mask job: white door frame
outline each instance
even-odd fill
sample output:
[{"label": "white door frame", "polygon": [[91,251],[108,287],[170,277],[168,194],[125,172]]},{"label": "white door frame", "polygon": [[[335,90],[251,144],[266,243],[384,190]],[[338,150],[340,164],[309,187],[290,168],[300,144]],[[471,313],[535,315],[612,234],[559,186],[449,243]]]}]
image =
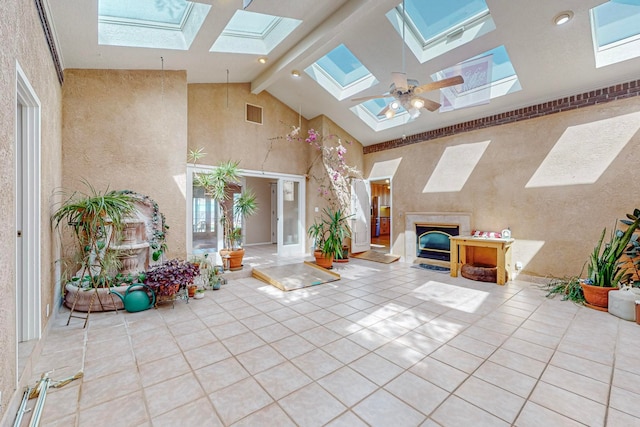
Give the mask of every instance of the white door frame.
[{"label": "white door frame", "polygon": [[351,213],[353,216],[351,222],[351,228],[352,232],[351,241],[351,252],[356,253],[370,250],[371,246],[371,194],[369,182],[366,180],[354,179],[351,185]]},{"label": "white door frame", "polygon": [[390,238],[389,247],[389,252],[393,254],[393,243],[392,239],[393,233],[393,176],[390,175],[386,176],[382,176],[370,177],[366,180],[369,186],[374,182],[389,180],[388,186],[389,186],[389,205],[390,210],[389,225]]},{"label": "white door frame", "polygon": [[[41,163],[41,103],[20,65],[16,63],[16,121],[16,132],[15,175],[16,189],[15,199],[16,225],[22,228],[16,228],[16,252],[15,256],[16,274],[16,303],[17,341],[21,342],[41,338],[41,233],[40,220],[41,216],[40,187]],[[20,115],[17,111],[20,107]]]},{"label": "white door frame", "polygon": [[[281,189],[283,180],[291,180],[299,182],[300,208],[300,214],[299,232],[301,237],[300,254],[304,254],[306,230],[305,225],[305,207],[306,199],[305,188],[306,180],[304,176],[298,175],[268,172],[240,169],[239,174],[243,177],[253,177],[271,179],[278,181],[278,189]],[[192,165],[188,164],[186,176],[186,202],[187,206],[186,213],[187,230],[186,243],[187,251],[190,252],[193,244],[192,237],[192,221],[193,173],[205,173],[215,169],[215,166],[197,165]],[[277,212],[278,224],[277,228],[278,232],[277,240],[278,250],[278,254],[280,255],[284,243],[283,228],[279,219],[283,217],[282,206],[279,202]],[[277,197],[282,200],[281,194]],[[216,261],[221,263],[220,258]]]},{"label": "white door frame", "polygon": [[[277,252],[278,256],[293,256],[305,254],[306,238],[305,212],[306,198],[305,188],[306,186],[306,179],[304,176],[284,175],[279,175],[277,183]],[[298,222],[297,226],[298,240],[297,244],[285,244],[284,231],[284,190],[285,192],[284,183],[286,181],[297,183],[298,191],[298,201],[297,205],[298,215]]]}]

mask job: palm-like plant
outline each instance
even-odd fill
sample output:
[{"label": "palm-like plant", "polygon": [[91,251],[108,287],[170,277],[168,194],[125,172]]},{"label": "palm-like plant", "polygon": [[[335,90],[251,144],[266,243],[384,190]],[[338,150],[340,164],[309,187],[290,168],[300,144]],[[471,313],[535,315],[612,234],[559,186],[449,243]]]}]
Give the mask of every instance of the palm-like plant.
[{"label": "palm-like plant", "polygon": [[606,232],[606,227],[602,232],[601,236],[590,257],[587,273],[591,285],[602,287],[618,287],[620,283],[627,281],[631,275],[620,260],[621,257],[627,248],[634,234],[640,225],[640,210],[635,209],[633,214],[627,214],[628,220],[620,220],[628,226],[624,232],[614,228],[612,232],[608,243],[602,247]]},{"label": "palm-like plant", "polygon": [[241,244],[241,230],[237,225],[245,218],[253,214],[257,211],[257,207],[256,196],[251,190],[247,189],[236,199],[232,200],[232,193],[229,187],[234,184],[239,185],[241,177],[238,166],[239,163],[235,161],[226,161],[221,163],[214,169],[207,173],[197,174],[195,180],[197,185],[203,187],[206,193],[219,204],[220,222],[223,229],[224,248],[235,249]]}]

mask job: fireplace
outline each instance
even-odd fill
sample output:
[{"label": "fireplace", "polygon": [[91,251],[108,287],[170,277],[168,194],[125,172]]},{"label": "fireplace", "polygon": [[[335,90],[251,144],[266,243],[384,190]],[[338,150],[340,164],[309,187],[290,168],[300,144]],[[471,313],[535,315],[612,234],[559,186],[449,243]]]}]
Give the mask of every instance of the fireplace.
[{"label": "fireplace", "polygon": [[[448,235],[468,235],[471,233],[471,214],[463,212],[406,212],[405,217],[405,261],[411,263],[427,263],[435,265],[448,266],[449,261],[448,254],[444,255],[439,251],[446,250],[448,253],[449,247]],[[439,258],[426,258],[420,255],[419,248],[420,244],[419,235],[423,235],[422,239],[422,246],[426,247],[429,254],[441,257]],[[418,228],[423,226],[436,228],[436,230],[418,230]],[[439,231],[447,235],[435,233],[426,235],[424,233],[429,231]],[[451,229],[457,226],[457,232]]]},{"label": "fireplace", "polygon": [[459,236],[459,224],[430,224],[416,223],[416,256],[419,258],[450,262],[450,247],[449,236]]}]

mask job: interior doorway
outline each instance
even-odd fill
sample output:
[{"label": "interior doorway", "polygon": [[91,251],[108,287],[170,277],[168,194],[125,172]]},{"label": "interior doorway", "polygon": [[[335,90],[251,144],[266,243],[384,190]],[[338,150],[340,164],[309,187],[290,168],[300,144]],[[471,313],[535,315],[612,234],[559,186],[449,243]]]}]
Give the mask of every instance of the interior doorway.
[{"label": "interior doorway", "polygon": [[[305,176],[300,176],[258,171],[240,170],[241,178],[240,191],[250,190],[255,194],[258,207],[257,213],[247,218],[241,226],[244,246],[274,244],[279,256],[296,255],[304,255],[305,233]],[[189,254],[215,254],[216,264],[221,264],[218,253],[222,245],[222,233],[218,221],[217,204],[212,202],[205,192],[194,183],[194,174],[206,173],[214,168],[210,166],[195,166],[187,165],[187,248]]]},{"label": "interior doorway", "polygon": [[391,206],[392,200],[392,191],[391,178],[383,178],[370,181],[371,195],[371,249],[385,253],[391,253],[392,217],[392,210]]}]

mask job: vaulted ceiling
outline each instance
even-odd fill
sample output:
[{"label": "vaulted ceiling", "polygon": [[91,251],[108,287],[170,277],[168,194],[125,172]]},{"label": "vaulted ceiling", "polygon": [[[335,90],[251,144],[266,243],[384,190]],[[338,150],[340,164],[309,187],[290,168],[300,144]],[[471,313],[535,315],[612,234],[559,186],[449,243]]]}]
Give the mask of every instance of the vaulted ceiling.
[{"label": "vaulted ceiling", "polygon": [[[182,17],[185,0],[137,0],[131,4],[149,3],[159,13],[176,18],[172,32],[156,32],[162,29],[155,22],[122,21],[110,7],[114,0],[64,0],[48,0],[51,20],[63,66],[67,68],[111,69],[165,69],[186,70],[189,83],[250,82],[253,92],[267,91],[308,119],[324,113],[365,145],[372,144],[499,113],[637,79],[640,63],[638,43],[624,46],[627,58],[618,62],[597,56],[591,22],[594,18],[591,9],[608,2],[601,0],[561,0],[555,1],[485,0],[492,20],[474,29],[470,23],[449,28],[440,42],[442,53],[432,58],[418,58],[410,44],[403,43],[402,33],[417,31],[416,18],[408,29],[397,19],[402,16],[402,0],[295,0],[289,1],[253,0],[244,11],[284,18],[272,21],[263,38],[244,34],[246,53],[237,53],[244,46],[232,44],[239,32],[250,31],[256,23],[236,13],[244,7],[242,0],[201,0],[192,4]],[[353,98],[379,95],[388,92],[393,72],[405,71],[408,78],[425,85],[439,72],[501,47],[506,52],[517,77],[517,90],[507,90],[502,96],[486,97],[477,105],[463,104],[449,110],[422,111],[417,117],[395,118],[394,126],[383,129],[389,118],[372,116],[379,125],[377,130],[360,117]],[[362,64],[372,75],[340,100],[313,78],[313,65],[331,51],[335,57],[346,57],[336,50],[342,45],[360,62],[353,69]],[[443,12],[445,0],[418,0],[421,7],[433,7],[434,14]],[[479,0],[446,0],[448,6],[459,4],[456,14]],[[640,0],[612,0],[623,7],[640,9]],[[572,18],[565,25],[556,25],[553,18],[568,10]],[[128,46],[121,41],[133,30],[142,41]],[[627,23],[640,29],[640,15],[627,14]],[[439,90],[420,94],[431,101],[441,102]],[[288,23],[294,29],[289,33],[277,25]],[[429,21],[429,9],[423,9],[424,21]],[[407,0],[407,12],[411,12],[410,5],[417,0]],[[156,47],[155,42],[166,42],[165,47]],[[293,70],[299,71],[299,77],[292,77]],[[267,58],[266,63],[259,63],[258,58]],[[141,12],[133,7],[129,14]],[[226,46],[224,35],[230,37]]]}]

